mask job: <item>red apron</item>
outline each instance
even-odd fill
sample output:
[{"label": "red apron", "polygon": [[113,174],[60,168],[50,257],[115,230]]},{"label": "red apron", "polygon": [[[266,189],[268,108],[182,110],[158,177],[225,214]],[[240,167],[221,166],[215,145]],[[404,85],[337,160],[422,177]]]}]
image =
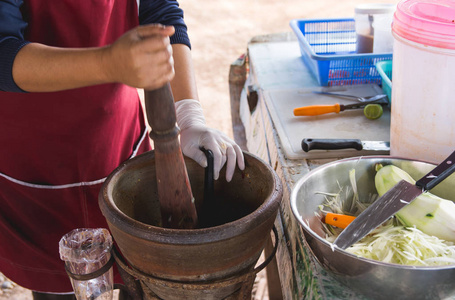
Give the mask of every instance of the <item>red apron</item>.
[{"label": "red apron", "polygon": [[[71,292],[72,288],[59,256],[58,242],[63,235],[76,228],[108,227],[98,207],[98,192],[105,177],[124,161],[138,153],[150,150],[143,113],[136,89],[120,84],[108,84],[54,93],[0,93],[0,100],[0,256],[0,271],[16,283],[29,289],[44,292]],[[26,40],[61,47],[96,47],[111,43],[128,30],[138,25],[138,10],[136,0],[24,0],[23,17],[29,24],[26,34]]]}]

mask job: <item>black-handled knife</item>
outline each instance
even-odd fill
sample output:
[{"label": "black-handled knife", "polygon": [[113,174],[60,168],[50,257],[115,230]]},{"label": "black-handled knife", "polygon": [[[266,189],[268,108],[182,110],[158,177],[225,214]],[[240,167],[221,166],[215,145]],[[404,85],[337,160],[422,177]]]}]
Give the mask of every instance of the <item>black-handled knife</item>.
[{"label": "black-handled knife", "polygon": [[385,141],[363,141],[359,139],[324,139],[306,138],[302,140],[301,145],[303,151],[307,152],[313,150],[333,150],[350,149],[352,148],[358,150],[386,151],[390,151],[390,143]]}]

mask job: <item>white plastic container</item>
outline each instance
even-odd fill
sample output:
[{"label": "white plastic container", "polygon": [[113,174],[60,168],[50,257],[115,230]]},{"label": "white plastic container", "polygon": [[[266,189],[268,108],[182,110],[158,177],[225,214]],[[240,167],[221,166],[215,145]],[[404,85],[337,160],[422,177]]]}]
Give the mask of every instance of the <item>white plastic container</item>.
[{"label": "white plastic container", "polygon": [[357,37],[357,45],[356,49],[357,53],[388,52],[392,52],[393,39],[391,31],[391,24],[394,12],[397,7],[393,4],[362,4],[355,7],[355,25]]},{"label": "white plastic container", "polygon": [[[393,52],[393,47],[394,39],[392,33],[392,29],[393,13],[391,12],[390,14],[386,14],[377,16],[373,24],[374,32],[373,53],[389,53]],[[395,6],[393,6],[393,10],[395,10]]]},{"label": "white plastic container", "polygon": [[395,41],[393,53],[393,73],[391,133],[391,155],[423,160],[438,163],[445,159],[455,148],[455,2],[448,0],[407,0],[399,2],[395,14],[392,28]]}]

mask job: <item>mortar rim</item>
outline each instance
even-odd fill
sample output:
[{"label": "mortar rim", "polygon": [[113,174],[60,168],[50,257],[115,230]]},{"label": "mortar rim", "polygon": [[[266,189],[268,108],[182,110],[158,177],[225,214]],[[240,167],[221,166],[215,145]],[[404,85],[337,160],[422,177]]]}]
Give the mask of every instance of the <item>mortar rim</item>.
[{"label": "mortar rim", "polygon": [[144,160],[154,159],[154,151],[151,150],[127,161],[118,166],[105,180],[99,194],[99,206],[107,222],[127,233],[138,238],[156,241],[168,244],[194,244],[209,243],[225,240],[246,232],[267,222],[271,217],[276,218],[283,193],[281,181],[274,170],[260,158],[246,151],[242,151],[246,159],[254,159],[260,162],[263,167],[268,170],[272,177],[273,186],[271,192],[261,205],[251,213],[239,219],[220,225],[206,228],[190,229],[173,229],[160,227],[147,224],[133,219],[120,210],[109,195],[111,195],[112,189],[110,183],[118,179],[120,172],[131,165],[136,164]]}]

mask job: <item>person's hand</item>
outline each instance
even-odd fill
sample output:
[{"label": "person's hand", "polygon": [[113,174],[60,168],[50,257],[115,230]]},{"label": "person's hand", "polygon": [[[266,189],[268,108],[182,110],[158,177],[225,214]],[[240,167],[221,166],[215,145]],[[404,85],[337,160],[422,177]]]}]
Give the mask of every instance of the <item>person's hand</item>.
[{"label": "person's hand", "polygon": [[108,76],[114,82],[120,82],[133,87],[153,90],[162,86],[174,78],[174,68],[172,54],[172,48],[168,37],[174,34],[175,30],[173,26],[164,26],[156,24],[137,27],[129,31],[123,35],[116,41],[105,49],[104,62]]},{"label": "person's hand", "polygon": [[175,103],[177,118],[177,122],[180,129],[180,140],[183,153],[194,160],[203,167],[207,167],[207,159],[204,153],[199,147],[202,147],[213,152],[214,158],[214,178],[218,180],[220,171],[227,161],[226,170],[226,181],[231,181],[237,164],[242,171],[245,167],[243,154],[240,148],[234,141],[218,130],[210,128],[205,125],[205,119],[199,101],[191,99],[186,99]]}]

